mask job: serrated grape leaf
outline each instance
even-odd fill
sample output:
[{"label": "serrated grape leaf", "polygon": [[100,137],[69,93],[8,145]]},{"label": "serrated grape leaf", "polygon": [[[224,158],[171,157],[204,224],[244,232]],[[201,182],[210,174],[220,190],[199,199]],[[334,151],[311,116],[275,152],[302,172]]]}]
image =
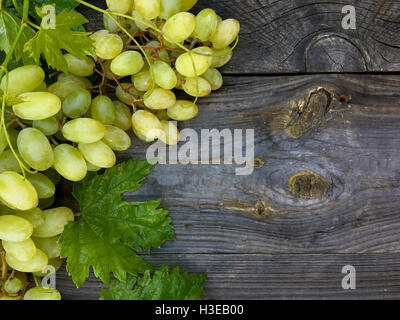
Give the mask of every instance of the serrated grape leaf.
[{"label": "serrated grape leaf", "polygon": [[160,201],[138,202],[126,202],[122,200],[122,193],[137,190],[152,167],[148,162],[138,160],[134,162],[130,160],[105,171],[103,175],[92,173],[82,181],[74,184],[73,195],[80,202],[81,214],[80,219],[67,225],[59,241],[61,246],[61,256],[67,259],[67,270],[78,287],[84,283],[89,274],[90,267],[92,267],[95,275],[108,285],[111,271],[119,281],[127,281],[127,274],[136,275],[152,268],[136,253],[145,250],[149,252],[151,248],[159,248],[165,241],[173,239],[174,230],[171,224],[172,220],[168,215],[168,211],[159,208]]},{"label": "serrated grape leaf", "polygon": [[93,41],[88,37],[91,33],[70,30],[71,28],[79,26],[88,22],[88,21],[82,14],[75,12],[69,12],[65,10],[56,16],[56,29],[46,29],[42,28],[37,32],[36,36],[25,45],[25,50],[30,52],[31,55],[38,64],[42,54],[49,65],[55,69],[68,73],[66,60],[63,56],[63,50],[64,50],[79,58],[84,58],[88,55],[95,56],[95,51],[93,45]]},{"label": "serrated grape leaf", "polygon": [[[1,9],[0,14],[0,51],[3,51],[7,54],[11,49],[13,43],[16,38],[21,25],[21,19],[10,13]],[[23,30],[23,31],[19,40],[16,45],[13,55],[12,63],[17,63],[21,61],[25,64],[30,64],[34,62],[24,50],[24,45],[35,36],[35,32],[27,25]]]},{"label": "serrated grape leaf", "polygon": [[179,267],[174,268],[169,274],[169,267],[165,265],[151,275],[150,271],[146,271],[142,277],[138,278],[131,276],[126,282],[116,281],[112,281],[108,291],[104,289],[101,290],[101,300],[201,300],[201,296],[204,291],[204,283],[206,279],[206,274],[199,274],[190,276],[186,273],[179,273]]}]

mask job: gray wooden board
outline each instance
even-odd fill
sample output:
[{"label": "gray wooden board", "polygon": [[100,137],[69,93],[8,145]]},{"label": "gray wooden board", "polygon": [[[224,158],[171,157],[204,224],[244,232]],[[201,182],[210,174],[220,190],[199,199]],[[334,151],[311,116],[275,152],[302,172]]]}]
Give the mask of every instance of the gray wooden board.
[{"label": "gray wooden board", "polygon": [[[225,73],[251,74],[313,72],[366,72],[400,71],[400,1],[394,0],[339,0],[335,1],[325,0],[318,1],[310,0],[200,0],[193,10],[194,14],[203,8],[209,7],[213,8],[224,18],[237,18],[241,24],[240,42],[231,63],[223,69]],[[342,19],[346,16],[341,11],[345,5],[353,5],[356,11],[356,29],[345,30],[342,26]],[[82,12],[91,19],[88,30],[97,30],[102,28],[102,16],[95,13],[90,9],[83,8]],[[102,5],[105,1],[90,1],[97,5]]]},{"label": "gray wooden board", "polygon": [[[201,99],[199,116],[192,120],[179,123],[180,129],[191,128],[198,132],[202,129],[255,129],[255,155],[258,159],[258,168],[250,176],[235,176],[236,165],[157,165],[138,192],[124,195],[128,201],[162,199],[162,205],[172,213],[177,241],[168,242],[160,249],[155,250],[149,259],[158,265],[170,263],[192,272],[209,272],[206,297],[211,298],[400,298],[399,276],[400,220],[400,161],[398,149],[400,145],[400,75],[325,75],[271,76],[226,76],[224,88],[208,97]],[[293,104],[308,97],[309,88],[324,87],[333,95],[349,101],[336,101],[325,108],[322,115],[315,110],[307,115],[315,126],[297,138],[289,137],[281,119],[286,119]],[[292,176],[307,169],[325,178],[330,187],[321,199],[303,199],[288,190],[288,180]],[[66,298],[94,298],[98,296],[100,283],[92,278],[79,291],[71,290],[73,284],[60,272],[59,285]],[[359,289],[350,293],[340,288],[341,267],[349,262],[360,266],[361,278]],[[119,159],[144,158],[147,145],[134,139],[133,148],[118,155]],[[70,202],[66,186],[58,191],[60,203]],[[291,116],[301,120],[307,109],[302,114],[297,111]],[[300,191],[307,191],[308,185],[300,185]]]}]

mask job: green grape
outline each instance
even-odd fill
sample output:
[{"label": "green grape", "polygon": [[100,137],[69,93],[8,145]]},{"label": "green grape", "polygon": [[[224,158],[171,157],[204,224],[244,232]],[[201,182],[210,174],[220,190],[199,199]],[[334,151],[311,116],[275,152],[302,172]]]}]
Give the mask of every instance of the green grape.
[{"label": "green grape", "polygon": [[98,141],[98,142],[87,144],[80,143],[78,147],[80,151],[88,162],[89,162],[100,168],[110,168],[114,166],[116,162],[116,157],[114,153],[111,148],[102,141]]},{"label": "green grape", "polygon": [[[42,68],[38,66],[34,65],[27,65],[15,69],[9,72],[8,75],[8,95],[13,96],[17,96],[23,93],[29,92],[35,90],[43,82],[45,78],[45,74]],[[6,91],[6,81],[7,77],[4,76],[1,81],[0,85],[0,89],[4,92]]]},{"label": "green grape", "polygon": [[89,79],[88,79],[84,77],[78,76],[71,74],[67,74],[69,75],[62,73],[58,76],[57,80],[60,81],[74,81],[78,83],[84,88],[88,88],[92,87],[92,84]]},{"label": "green grape", "polygon": [[118,99],[124,103],[130,105],[134,102],[134,100],[139,98],[142,94],[142,92],[140,92],[135,88],[133,84],[129,83],[120,83],[121,87],[119,86],[117,87],[116,92],[115,92]]},{"label": "green grape", "polygon": [[102,169],[102,168],[99,167],[94,165],[89,162],[87,162],[87,170],[91,172],[96,172]]},{"label": "green grape", "polygon": [[219,23],[215,32],[211,37],[210,40],[212,43],[214,48],[218,49],[222,49],[227,47],[233,42],[234,42],[238,35],[240,30],[240,26],[239,22],[235,19],[228,19]]},{"label": "green grape", "polygon": [[[215,68],[219,68],[227,64],[231,59],[233,55],[232,51],[230,51],[230,47],[227,47],[219,50],[215,50],[215,52],[214,52],[216,56],[213,57],[213,62],[211,66]],[[220,54],[224,54],[220,56],[218,56]]]},{"label": "green grape", "polygon": [[32,224],[27,220],[17,216],[11,215],[4,215],[0,217],[0,239],[4,241],[21,242],[26,240],[30,238],[32,234],[33,228]]},{"label": "green grape", "polygon": [[55,117],[51,117],[43,120],[34,120],[32,124],[33,128],[40,130],[45,136],[51,136],[57,133],[57,132],[59,128],[59,124],[56,118]]},{"label": "green grape", "polygon": [[211,48],[204,46],[200,46],[202,47],[198,47],[192,50],[194,52],[204,56],[208,58],[209,65],[212,65],[213,61],[214,57],[213,59],[214,50]]},{"label": "green grape", "polygon": [[73,181],[80,181],[84,179],[87,173],[87,169],[86,162],[83,157],[81,153],[75,148],[67,144],[59,144],[54,150],[55,160],[54,167],[60,175],[68,180]]},{"label": "green grape", "polygon": [[73,80],[67,79],[69,80],[61,80],[54,83],[47,88],[49,92],[54,94],[62,100],[60,101],[64,101],[67,96],[71,93],[77,90],[82,89],[86,89],[87,85],[85,83]]},{"label": "green grape", "polygon": [[36,170],[41,171],[47,170],[53,165],[54,161],[54,154],[51,146],[49,141],[46,137],[40,130],[33,128],[27,128],[22,130],[19,134],[17,142],[19,152],[26,163],[30,166]]},{"label": "green grape", "polygon": [[197,2],[197,0],[180,0],[182,1],[182,5],[181,10],[184,11],[189,11]]},{"label": "green grape", "polygon": [[14,172],[4,172],[0,174],[0,199],[4,204],[13,209],[22,210],[29,210],[37,206],[38,202],[38,196],[36,191],[32,184],[29,181],[19,174]]},{"label": "green grape", "polygon": [[[111,125],[114,123],[115,119],[115,108],[113,103],[111,99],[106,96],[105,96],[100,95],[93,99],[91,106],[91,116],[96,120],[97,120],[105,125]],[[90,142],[86,142],[89,143],[94,142],[96,141],[92,141]]]},{"label": "green grape", "polygon": [[161,7],[160,0],[135,0],[135,9],[141,17],[151,20],[157,18],[160,13]]},{"label": "green grape", "polygon": [[177,77],[177,83],[175,87],[175,89],[183,90],[183,86],[185,79],[185,77],[178,72],[175,72]]},{"label": "green grape", "polygon": [[165,38],[169,41],[175,43],[180,43],[189,38],[193,32],[195,28],[196,22],[194,15],[190,13],[186,12],[181,12],[176,14],[167,20],[162,29]]},{"label": "green grape", "polygon": [[[55,271],[58,271],[61,267],[63,263],[63,261],[61,258],[57,257],[58,258],[49,258],[48,263],[49,266],[53,266],[55,269]],[[49,272],[49,271],[45,272],[34,272],[33,275],[35,276],[42,277],[46,276]]]},{"label": "green grape", "polygon": [[8,279],[4,284],[4,290],[10,295],[14,295],[21,291],[23,287],[23,284],[21,280],[17,278],[12,278],[14,279]]},{"label": "green grape", "polygon": [[53,259],[59,257],[60,255],[60,247],[58,243],[59,236],[54,236],[56,237],[46,238],[38,238],[32,237],[32,239],[37,248],[41,250],[47,255],[49,259]]},{"label": "green grape", "polygon": [[[0,155],[1,155],[8,145],[8,144],[5,134],[4,129],[3,127],[0,131]],[[7,132],[8,134],[8,131]]]},{"label": "green grape", "polygon": [[[171,64],[171,59],[169,54],[167,50],[165,49],[158,49],[158,55],[160,59],[168,64]],[[155,40],[152,40],[146,43],[146,46],[153,47],[160,47],[160,42]],[[145,53],[149,56],[153,55],[152,54],[152,50],[150,49],[145,49]]]},{"label": "green grape", "polygon": [[90,40],[91,38],[94,42],[94,45],[96,45],[100,39],[106,35],[110,34],[111,33],[107,30],[102,29],[104,30],[99,30],[93,33],[90,37]]},{"label": "green grape", "polygon": [[176,96],[175,95],[172,91],[161,88],[157,88],[152,91],[154,92],[148,91],[144,96],[144,104],[149,108],[155,110],[160,110],[167,109],[175,104],[176,100]]},{"label": "green grape", "polygon": [[94,119],[86,118],[78,118],[80,119],[71,120],[65,124],[62,130],[64,137],[70,141],[78,143],[92,143],[100,140],[104,137],[105,131],[104,125],[99,121]]},{"label": "green grape", "polygon": [[44,215],[41,209],[37,208],[33,208],[33,209],[25,211],[18,211],[12,210],[10,213],[17,216],[27,220],[28,221],[32,224],[33,228],[35,228],[42,224],[44,221]]},{"label": "green grape", "polygon": [[36,287],[29,290],[25,293],[24,300],[39,300],[37,301],[44,300],[61,300],[61,295],[58,290],[50,288],[38,287]]},{"label": "green grape", "polygon": [[144,92],[148,91],[152,89],[153,83],[152,77],[150,71],[143,71],[133,76],[132,77],[132,82],[133,82],[136,89],[140,91]]},{"label": "green grape", "polygon": [[174,106],[169,108],[168,111],[168,116],[172,119],[178,121],[184,121],[192,119],[197,116],[198,112],[198,108],[197,105],[190,101],[180,100],[178,100]]},{"label": "green grape", "polygon": [[128,13],[131,7],[131,0],[106,0],[107,5],[110,11],[119,13],[124,14]]},{"label": "green grape", "polygon": [[74,221],[74,214],[70,208],[64,207],[60,207],[58,208],[50,209],[43,211],[45,219],[43,224],[39,225],[38,227],[33,229],[33,237],[40,238],[49,238],[54,237],[60,235],[64,231],[64,227],[70,222]]},{"label": "green grape", "polygon": [[27,261],[21,261],[8,254],[6,254],[6,261],[11,268],[18,271],[23,272],[35,272],[42,271],[48,264],[48,257],[39,249],[37,249],[35,255],[31,260]]},{"label": "green grape", "polygon": [[161,123],[159,119],[153,114],[148,111],[143,110],[139,110],[133,114],[132,119],[132,125],[133,129],[137,136],[146,142],[151,142],[160,137],[163,133],[163,128]]},{"label": "green grape", "polygon": [[37,88],[36,87],[34,91],[33,89],[33,92],[47,92],[47,86],[44,80]]},{"label": "green grape", "polygon": [[61,179],[61,177],[58,173],[54,168],[51,168],[43,172],[55,185],[59,183]]},{"label": "green grape", "polygon": [[175,65],[178,72],[182,75],[186,77],[192,77],[199,76],[205,73],[210,66],[210,57],[203,55],[197,54],[192,51],[191,53],[185,53],[178,57]]},{"label": "green grape", "polygon": [[186,93],[194,97],[198,96],[199,97],[203,97],[209,95],[211,92],[211,86],[209,82],[203,78],[201,77],[193,77],[189,78],[186,78],[183,88]]},{"label": "green grape", "polygon": [[[105,29],[106,29],[110,32],[117,32],[119,29],[119,27],[115,21],[107,14],[103,14],[103,22]],[[118,20],[117,16],[113,15],[111,16],[116,20]],[[111,10],[107,9],[108,12],[111,12],[109,11]]]},{"label": "green grape", "polygon": [[68,53],[64,55],[64,57],[67,62],[68,67],[68,71],[72,74],[78,76],[86,77],[90,76],[94,73],[95,65],[94,61],[90,58],[88,57],[83,58],[85,59],[78,58]]},{"label": "green grape", "polygon": [[181,0],[161,0],[161,4],[159,17],[166,20],[170,18],[172,16],[180,12],[181,10]]},{"label": "green grape", "polygon": [[161,122],[163,129],[164,134],[160,136],[160,140],[169,145],[174,145],[178,144],[179,140],[179,132],[176,126],[173,122],[164,120],[161,121]]},{"label": "green grape", "polygon": [[[136,26],[142,31],[147,31],[145,30],[149,27],[146,25],[153,25],[153,23],[149,20],[142,17],[140,15],[135,9],[132,13],[132,17],[139,20],[137,21],[135,21]],[[146,24],[141,23],[142,22],[145,22]]]},{"label": "green grape", "polygon": [[132,122],[131,123],[132,115],[131,110],[128,106],[123,103],[119,101],[113,101],[113,102],[115,109],[115,120],[113,125],[125,131],[129,130],[131,128]]},{"label": "green grape", "polygon": [[9,138],[11,145],[14,149],[14,150],[17,149],[17,138],[19,133],[16,129],[10,128],[7,130]]},{"label": "green grape", "polygon": [[54,205],[55,201],[55,197],[53,195],[53,197],[45,199],[39,199],[39,202],[38,207],[42,210],[48,209],[52,207]]},{"label": "green grape", "polygon": [[75,119],[80,117],[87,113],[90,107],[92,100],[91,95],[89,91],[84,89],[79,89],[70,93],[65,99],[62,104],[62,109],[65,114],[70,118]]},{"label": "green grape", "polygon": [[176,86],[177,82],[177,78],[175,73],[173,69],[166,62],[159,60],[158,60],[153,63],[154,79],[155,83],[162,88],[169,90],[173,89]]},{"label": "green grape", "polygon": [[116,58],[122,51],[123,49],[123,41],[119,35],[115,34],[107,34],[98,39],[97,43],[95,45],[96,49],[96,53],[99,58],[107,60]]},{"label": "green grape", "polygon": [[144,64],[143,57],[139,52],[130,50],[124,52],[119,55],[112,61],[111,66],[111,71],[118,76],[122,76],[121,77],[133,75],[139,72],[143,68]]},{"label": "green grape", "polygon": [[41,173],[39,173],[33,174],[29,173],[25,175],[29,181],[30,181],[35,188],[37,192],[39,200],[40,199],[47,199],[53,197],[55,193],[56,189],[54,183],[45,175]]},{"label": "green grape", "polygon": [[217,15],[214,10],[213,10],[209,8],[202,10],[196,17],[196,26],[194,31],[193,36],[204,42],[209,40],[211,37],[215,32],[217,28],[218,23],[218,19]]},{"label": "green grape", "polygon": [[3,243],[3,247],[7,254],[18,260],[25,262],[30,260],[35,256],[36,252],[36,247],[33,241],[30,238],[26,240],[18,242],[14,242],[3,240],[2,245]]},{"label": "green grape", "polygon": [[0,173],[6,172],[7,171],[11,171],[19,173],[21,173],[21,169],[19,164],[12,151],[10,150],[5,150],[0,156]]},{"label": "green grape", "polygon": [[22,119],[29,120],[43,120],[47,118],[51,117],[55,115],[60,111],[61,107],[61,102],[59,98],[55,95],[51,93],[45,92],[32,92],[28,93],[23,93],[17,97],[24,102],[13,105],[13,110],[16,115]]},{"label": "green grape", "polygon": [[103,142],[107,144],[112,150],[119,151],[124,151],[130,148],[131,144],[132,144],[131,139],[127,133],[121,129],[117,127],[108,125],[107,127],[106,125],[106,131],[104,139],[103,137]]},{"label": "green grape", "polygon": [[169,120],[168,113],[167,115],[167,110],[160,110],[155,113],[155,114],[160,121],[165,120]]},{"label": "green grape", "polygon": [[221,74],[217,69],[213,68],[209,68],[202,76],[202,78],[206,79],[209,83],[211,85],[211,89],[213,90],[217,90],[221,88],[223,84],[223,78]]}]

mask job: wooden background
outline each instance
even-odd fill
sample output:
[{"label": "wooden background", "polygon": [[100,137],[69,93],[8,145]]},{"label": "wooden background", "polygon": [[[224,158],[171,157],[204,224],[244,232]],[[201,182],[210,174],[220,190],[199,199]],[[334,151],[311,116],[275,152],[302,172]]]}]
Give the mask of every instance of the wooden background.
[{"label": "wooden background", "polygon": [[[234,17],[240,20],[242,26],[240,43],[230,64],[224,68],[225,83],[224,88],[199,102],[200,112],[196,119],[180,124],[180,128],[255,129],[257,168],[251,176],[235,176],[235,165],[157,165],[140,191],[126,196],[132,200],[163,199],[163,206],[171,211],[177,238],[145,258],[157,266],[167,263],[191,272],[207,272],[209,276],[205,290],[205,299],[387,299],[400,298],[400,0],[338,0],[334,2],[322,0],[200,0],[193,12],[211,6],[224,18]],[[78,291],[64,271],[58,274],[58,285],[65,299],[98,299],[101,282],[92,277]],[[357,270],[357,289],[346,291],[341,288],[342,266],[352,264]],[[342,6],[355,5],[357,16],[357,30],[342,30]],[[144,157],[146,146],[135,139],[133,149],[120,155],[120,159]],[[83,7],[81,11],[91,20],[88,30],[101,29],[101,17]],[[292,176],[297,177],[290,190],[287,182]],[[98,5],[106,1],[92,1]]]}]

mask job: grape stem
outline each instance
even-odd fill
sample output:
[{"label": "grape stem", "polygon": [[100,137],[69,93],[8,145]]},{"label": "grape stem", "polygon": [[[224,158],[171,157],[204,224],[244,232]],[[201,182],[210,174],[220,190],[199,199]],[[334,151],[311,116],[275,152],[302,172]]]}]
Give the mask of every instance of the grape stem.
[{"label": "grape stem", "polygon": [[[2,267],[2,271],[1,280],[2,284],[4,284],[8,277],[8,273],[7,268],[8,270],[8,265],[5,256],[5,252],[2,250],[1,249],[0,256],[1,254]],[[6,294],[5,289],[4,291],[4,286],[2,286],[2,293],[5,294]]]}]

